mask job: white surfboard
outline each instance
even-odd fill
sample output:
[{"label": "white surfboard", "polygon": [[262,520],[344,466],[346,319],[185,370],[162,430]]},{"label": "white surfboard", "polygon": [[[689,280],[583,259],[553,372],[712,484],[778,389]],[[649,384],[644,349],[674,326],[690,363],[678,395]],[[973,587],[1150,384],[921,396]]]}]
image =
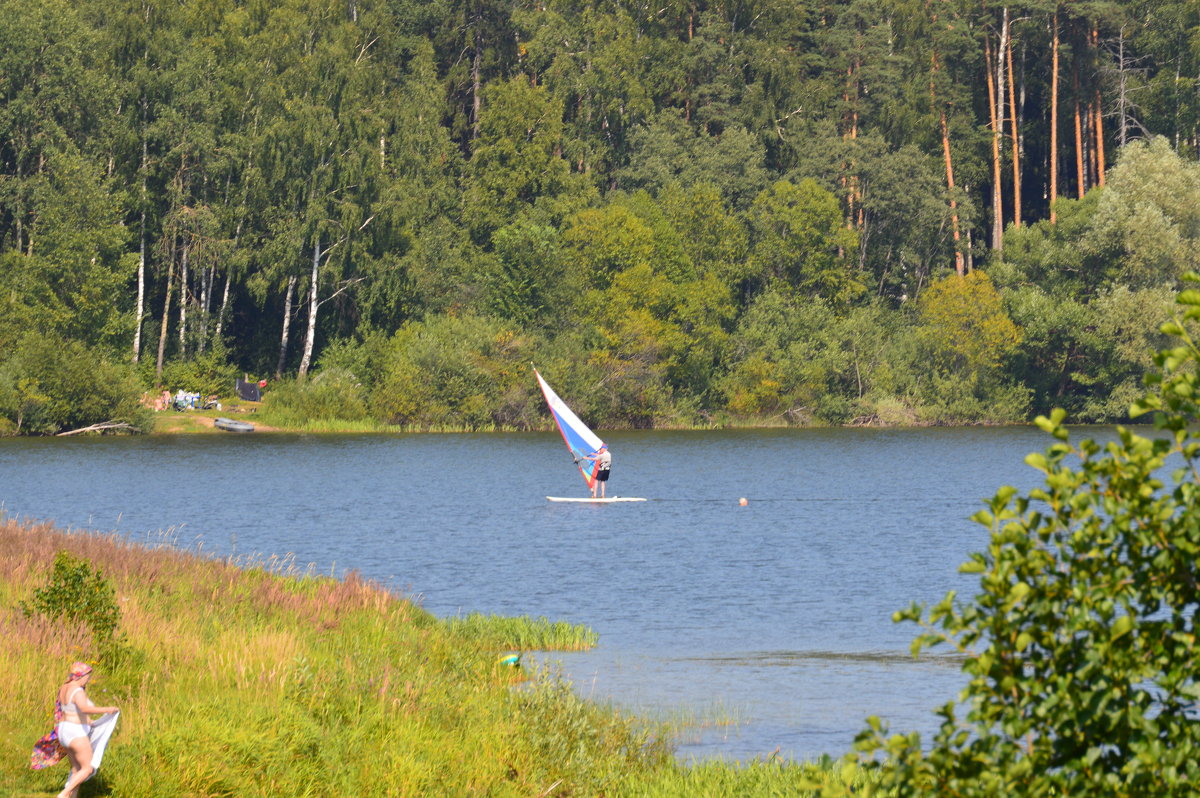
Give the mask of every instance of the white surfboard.
[{"label": "white surfboard", "polygon": [[648,500],[646,498],[628,497],[614,497],[602,498],[580,497],[560,497],[546,496],[548,500],[554,502],[598,503],[637,502],[643,502]]}]

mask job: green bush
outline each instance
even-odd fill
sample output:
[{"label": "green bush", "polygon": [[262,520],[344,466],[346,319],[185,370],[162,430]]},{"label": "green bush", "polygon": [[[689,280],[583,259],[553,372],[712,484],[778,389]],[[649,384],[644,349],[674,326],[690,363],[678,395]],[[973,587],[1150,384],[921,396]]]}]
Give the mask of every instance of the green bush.
[{"label": "green bush", "polygon": [[528,364],[533,342],[510,324],[489,317],[466,315],[459,317],[440,317],[407,325],[395,334],[383,374],[369,398],[374,415],[387,423],[429,428],[458,428],[481,429],[529,426],[538,416],[537,391]]},{"label": "green bush", "polygon": [[361,421],[368,417],[361,384],[350,372],[335,368],[327,368],[309,379],[278,382],[264,398],[263,416],[271,423],[291,427],[302,427],[313,422],[340,420],[345,421]]},{"label": "green bush", "polygon": [[116,602],[114,589],[98,570],[93,569],[87,560],[74,557],[66,551],[59,551],[55,557],[52,573],[46,585],[35,590],[32,600],[21,603],[21,608],[27,616],[38,614],[54,619],[84,624],[89,627],[97,643],[103,648],[116,640],[120,621],[120,611]]},{"label": "green bush", "polygon": [[8,418],[17,434],[50,434],[110,421],[127,423],[139,430],[148,430],[152,424],[151,413],[140,404],[141,391],[131,364],[111,362],[100,352],[76,341],[44,336],[29,335],[20,340],[11,352],[0,355],[0,417]]},{"label": "green bush", "polygon": [[166,388],[172,392],[179,390],[198,393],[204,396],[215,395],[226,397],[234,394],[236,382],[239,373],[238,369],[227,361],[227,353],[224,347],[219,346],[188,360],[176,360],[165,364],[160,382]]},{"label": "green bush", "polygon": [[858,749],[888,758],[870,765],[880,774],[880,788],[906,796],[1191,796],[1200,782],[1200,727],[1194,716],[1200,689],[1195,608],[1200,604],[1196,562],[1200,549],[1200,374],[1200,349],[1188,329],[1200,320],[1200,290],[1180,293],[1186,321],[1163,324],[1162,331],[1177,338],[1177,345],[1158,353],[1150,391],[1130,409],[1133,417],[1152,412],[1161,437],[1150,439],[1118,427],[1119,440],[1102,446],[1088,439],[1072,446],[1061,409],[1037,421],[1056,441],[1044,453],[1028,455],[1025,462],[1045,475],[1045,485],[1021,496],[1014,487],[1002,487],[975,519],[991,531],[987,551],[973,554],[961,571],[979,575],[979,591],[970,601],[960,602],[953,591],[929,611],[915,604],[895,617],[920,623],[925,631],[914,641],[913,651],[947,644],[963,655],[968,683],[959,697],[938,710],[943,723],[929,746],[916,734],[887,736],[878,718],[859,736]]}]

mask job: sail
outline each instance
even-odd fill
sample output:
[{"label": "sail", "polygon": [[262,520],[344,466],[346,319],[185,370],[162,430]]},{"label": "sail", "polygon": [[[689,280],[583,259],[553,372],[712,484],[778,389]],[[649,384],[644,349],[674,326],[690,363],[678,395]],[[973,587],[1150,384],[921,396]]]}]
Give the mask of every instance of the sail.
[{"label": "sail", "polygon": [[594,455],[604,443],[588,428],[551,388],[534,368],[535,375],[561,434],[589,488],[594,487],[596,466],[595,461],[584,459],[588,456]]}]

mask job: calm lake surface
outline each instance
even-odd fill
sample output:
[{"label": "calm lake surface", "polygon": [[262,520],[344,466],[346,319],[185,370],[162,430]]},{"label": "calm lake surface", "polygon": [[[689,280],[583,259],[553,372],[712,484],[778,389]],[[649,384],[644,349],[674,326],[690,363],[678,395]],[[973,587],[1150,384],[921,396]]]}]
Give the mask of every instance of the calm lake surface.
[{"label": "calm lake surface", "polygon": [[[590,625],[600,634],[600,646],[584,655],[552,655],[581,693],[653,716],[734,719],[736,724],[700,729],[679,746],[680,756],[749,759],[775,752],[798,759],[845,753],[871,713],[883,717],[894,731],[918,730],[927,738],[937,726],[933,712],[964,684],[958,663],[939,656],[913,661],[907,652],[917,627],[892,623],[890,614],[914,601],[934,602],[953,588],[970,595],[977,581],[956,572],[969,553],[985,547],[987,531],[968,519],[1002,483],[1028,489],[1040,482],[1022,458],[1052,441],[1034,427],[910,430],[860,429],[611,433],[605,437],[615,457],[609,495],[644,496],[649,502],[600,506],[546,502],[546,495],[582,496],[586,489],[557,433],[367,436],[270,435],[0,440],[0,506],[9,517],[53,520],[62,526],[124,532],[136,539],[170,529],[180,545],[218,554],[290,554],[326,573],[355,569],[417,599],[441,617],[472,612],[540,616]],[[1091,428],[1075,434],[1109,441],[1112,428]]]}]

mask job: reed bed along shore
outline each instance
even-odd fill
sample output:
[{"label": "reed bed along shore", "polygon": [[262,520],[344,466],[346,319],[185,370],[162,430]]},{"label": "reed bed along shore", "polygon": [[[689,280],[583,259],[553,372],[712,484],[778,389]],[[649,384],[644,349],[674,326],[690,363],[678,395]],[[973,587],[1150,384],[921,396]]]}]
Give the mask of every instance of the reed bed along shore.
[{"label": "reed bed along shore", "polygon": [[[121,706],[120,724],[97,778],[83,787],[83,796],[433,796],[768,795],[841,794],[862,779],[861,772],[765,759],[745,764],[712,762],[689,766],[675,761],[668,724],[655,724],[579,697],[555,675],[506,664],[503,657],[519,650],[585,649],[596,642],[592,630],[559,622],[474,615],[441,621],[412,602],[352,573],[339,580],[299,571],[287,558],[220,560],[162,545],[138,544],[114,535],[65,532],[52,526],[0,518],[0,667],[6,679],[5,701],[0,702],[0,796],[39,796],[56,794],[66,776],[66,764],[36,773],[27,766],[31,744],[50,729],[53,696],[71,660],[95,661],[98,675],[90,690],[96,703]],[[84,619],[70,622],[28,610],[35,592],[49,583],[60,551],[95,570],[111,589],[120,613],[115,642],[98,641]]]}]

